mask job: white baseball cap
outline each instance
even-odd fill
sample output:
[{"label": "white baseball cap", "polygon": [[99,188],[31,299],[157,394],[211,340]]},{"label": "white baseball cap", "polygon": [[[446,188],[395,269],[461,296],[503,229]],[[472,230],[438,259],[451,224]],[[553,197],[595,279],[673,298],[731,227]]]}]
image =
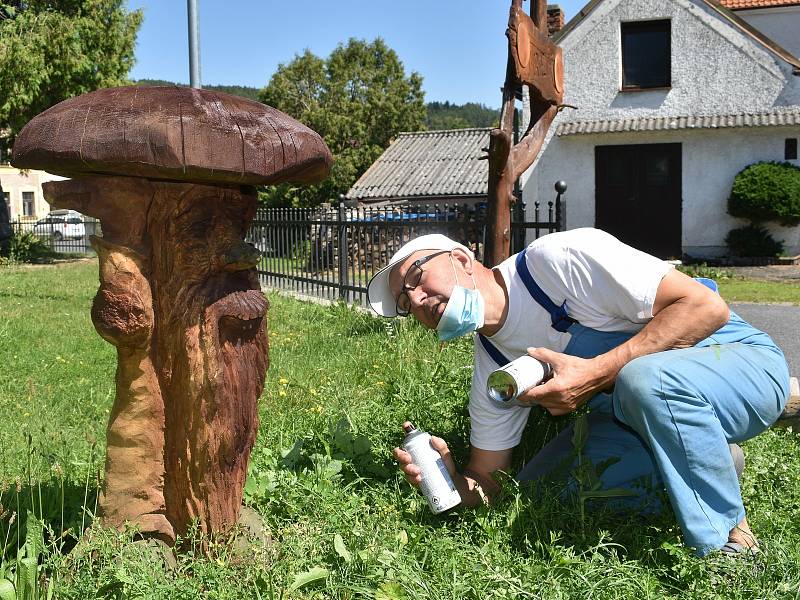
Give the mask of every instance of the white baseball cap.
[{"label": "white baseball cap", "polygon": [[371,307],[377,314],[387,317],[397,317],[396,300],[389,286],[389,277],[392,269],[415,252],[422,250],[445,250],[450,251],[457,248],[467,253],[470,257],[474,258],[473,252],[465,246],[441,234],[428,234],[414,239],[406,243],[393,255],[388,264],[374,275],[369,282],[367,288],[368,301]]}]

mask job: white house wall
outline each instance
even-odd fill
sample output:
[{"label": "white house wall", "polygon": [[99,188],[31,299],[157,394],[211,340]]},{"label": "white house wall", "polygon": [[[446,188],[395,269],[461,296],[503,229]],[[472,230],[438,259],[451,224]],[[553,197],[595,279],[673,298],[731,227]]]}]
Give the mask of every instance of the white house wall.
[{"label": "white house wall", "polygon": [[[534,198],[547,201],[555,197],[552,184],[560,178],[569,182],[567,224],[569,228],[594,224],[595,185],[594,145],[678,142],[683,144],[683,240],[685,252],[722,253],[726,232],[737,223],[724,210],[734,175],[745,166],[759,160],[783,160],[785,137],[800,137],[799,128],[756,128],[721,130],[689,130],[555,137],[553,133],[560,122],[663,116],[682,116],[765,112],[800,104],[800,78],[792,74],[792,67],[745,33],[728,23],[704,2],[689,0],[604,0],[559,42],[564,52],[565,82],[565,103],[579,107],[575,110],[565,109],[555,120],[539,158],[521,179],[524,199],[530,206]],[[621,91],[620,22],[670,19],[671,23],[672,70],[670,90]],[[778,237],[785,237],[790,248],[798,249],[800,232],[796,229],[790,231],[776,230]],[[527,101],[522,114],[529,115]]]},{"label": "white house wall", "polygon": [[[537,199],[544,205],[555,198],[554,182],[560,179],[567,181],[566,206],[566,222],[569,229],[594,225],[595,209],[595,147],[599,145],[613,145],[663,143],[682,143],[682,246],[687,254],[698,257],[713,257],[726,254],[724,239],[730,229],[744,225],[746,221],[736,219],[727,214],[727,201],[735,175],[746,166],[756,161],[783,160],[785,139],[789,137],[800,138],[800,127],[785,128],[777,127],[748,130],[745,137],[740,129],[692,130],[602,135],[576,135],[553,138],[526,187],[525,199],[530,205]],[[800,255],[800,227],[787,228],[769,224],[769,228],[775,238],[784,242],[787,252]],[[800,160],[789,161],[800,166]]]}]

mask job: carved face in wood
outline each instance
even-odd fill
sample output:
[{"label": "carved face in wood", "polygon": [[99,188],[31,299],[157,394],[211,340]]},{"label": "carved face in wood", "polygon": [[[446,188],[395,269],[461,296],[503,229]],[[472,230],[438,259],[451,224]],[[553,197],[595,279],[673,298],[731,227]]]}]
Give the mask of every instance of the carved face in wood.
[{"label": "carved face in wood", "polygon": [[[267,338],[264,321],[268,306],[254,269],[258,259],[258,251],[241,240],[255,212],[256,200],[253,189],[230,186],[197,186],[186,184],[158,183],[151,208],[148,228],[153,249],[152,278],[166,287],[153,295],[157,301],[156,350],[165,399],[168,443],[171,435],[192,439],[196,454],[184,468],[204,470],[206,461],[216,456],[220,464],[233,466],[243,447],[251,448],[255,435],[254,422],[258,421],[257,402],[239,404],[230,402],[230,398],[259,398],[264,379],[243,377],[243,372],[265,373],[267,365]],[[170,496],[202,498],[201,490],[179,490],[183,482],[168,477],[165,490],[169,506]],[[220,480],[205,485],[230,486],[231,490],[239,490],[244,481],[225,481],[226,476],[244,477],[244,471],[219,472]],[[219,434],[213,439],[201,439],[209,429],[192,427],[194,423],[218,420],[226,424],[224,428],[210,428]],[[187,394],[199,400],[189,405],[170,400]],[[191,407],[194,414],[184,414]]]}]

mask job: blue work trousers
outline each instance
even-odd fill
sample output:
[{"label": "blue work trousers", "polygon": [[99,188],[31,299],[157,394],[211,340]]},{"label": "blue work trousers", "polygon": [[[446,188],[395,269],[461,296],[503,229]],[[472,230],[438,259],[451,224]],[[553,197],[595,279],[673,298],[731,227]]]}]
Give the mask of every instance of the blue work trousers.
[{"label": "blue work trousers", "polygon": [[[603,471],[600,478],[605,488],[627,488],[639,494],[639,505],[653,505],[651,493],[639,484],[649,478],[655,489],[665,489],[687,544],[701,556],[726,544],[729,533],[745,516],[738,479],[728,444],[752,438],[770,426],[780,416],[789,395],[789,374],[784,355],[767,334],[760,332],[732,312],[729,323],[694,347],[661,352],[634,359],[620,371],[612,394],[599,394],[590,401],[589,436],[582,455],[596,463],[615,457],[620,460]],[[536,479],[550,471],[572,452],[572,426],[546,445],[516,476],[521,481]],[[603,352],[627,339],[631,335],[600,332],[575,325],[572,342],[565,353],[589,358]]]}]

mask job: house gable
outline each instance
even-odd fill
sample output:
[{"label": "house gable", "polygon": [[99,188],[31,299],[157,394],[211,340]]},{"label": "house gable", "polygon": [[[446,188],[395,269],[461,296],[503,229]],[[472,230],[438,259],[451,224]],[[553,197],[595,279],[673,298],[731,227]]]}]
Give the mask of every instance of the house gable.
[{"label": "house gable", "polygon": [[[723,14],[729,12],[704,0],[594,0],[555,38],[564,50],[566,103],[577,106],[579,110],[563,113],[559,121],[671,115],[700,115],[771,111],[776,107],[800,104],[800,79],[792,74],[793,67]],[[670,19],[672,40],[672,83],[670,89],[629,92],[620,92],[620,22]]]}]

